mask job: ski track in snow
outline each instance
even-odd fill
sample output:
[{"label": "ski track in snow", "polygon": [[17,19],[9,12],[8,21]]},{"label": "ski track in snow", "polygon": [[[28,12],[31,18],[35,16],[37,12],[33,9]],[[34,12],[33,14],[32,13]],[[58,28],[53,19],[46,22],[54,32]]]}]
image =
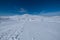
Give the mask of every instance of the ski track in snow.
[{"label": "ski track in snow", "polygon": [[[11,16],[9,17],[10,19],[6,21],[4,21],[2,20],[0,24],[0,40],[60,40],[60,16],[58,17],[50,17],[38,16],[24,15],[22,16]],[[3,16],[2,18],[4,18]]]}]

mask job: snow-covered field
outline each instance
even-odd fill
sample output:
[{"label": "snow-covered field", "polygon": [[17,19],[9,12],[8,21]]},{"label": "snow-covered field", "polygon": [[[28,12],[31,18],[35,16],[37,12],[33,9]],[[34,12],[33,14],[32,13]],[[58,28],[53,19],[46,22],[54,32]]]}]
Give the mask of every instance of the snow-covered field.
[{"label": "snow-covered field", "polygon": [[22,15],[8,16],[0,16],[0,40],[60,40],[60,16],[53,16],[47,17],[49,16],[42,16],[34,15],[24,14],[26,15]]}]

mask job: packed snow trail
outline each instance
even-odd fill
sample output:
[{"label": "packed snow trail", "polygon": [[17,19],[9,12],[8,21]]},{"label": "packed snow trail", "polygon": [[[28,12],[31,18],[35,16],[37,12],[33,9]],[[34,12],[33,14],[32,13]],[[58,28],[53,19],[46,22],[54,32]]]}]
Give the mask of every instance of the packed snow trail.
[{"label": "packed snow trail", "polygon": [[[16,30],[15,33],[12,34],[10,37],[9,40],[24,40],[23,32],[24,32],[24,24],[26,24],[26,22],[27,20],[25,20],[21,23],[18,21],[18,24],[19,26],[17,26],[18,27]],[[22,24],[22,25],[21,25]]]},{"label": "packed snow trail", "polygon": [[60,38],[60,16],[58,17],[50,17],[38,16],[24,15],[22,16],[11,16],[10,15],[9,20],[6,21],[5,17],[4,19],[5,21],[2,20],[0,24],[0,40],[60,40],[59,36]]}]

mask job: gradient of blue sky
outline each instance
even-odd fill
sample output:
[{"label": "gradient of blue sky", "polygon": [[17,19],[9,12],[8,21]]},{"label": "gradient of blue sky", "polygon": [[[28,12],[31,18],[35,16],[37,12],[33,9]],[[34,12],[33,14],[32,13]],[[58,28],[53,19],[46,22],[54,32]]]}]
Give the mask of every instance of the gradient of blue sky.
[{"label": "gradient of blue sky", "polygon": [[0,15],[10,15],[19,14],[23,14],[19,12],[20,10],[20,8],[22,8],[26,9],[29,13],[30,14],[38,14],[36,13],[32,13],[35,12],[39,12],[43,11],[50,12],[60,11],[60,0],[0,0]]}]

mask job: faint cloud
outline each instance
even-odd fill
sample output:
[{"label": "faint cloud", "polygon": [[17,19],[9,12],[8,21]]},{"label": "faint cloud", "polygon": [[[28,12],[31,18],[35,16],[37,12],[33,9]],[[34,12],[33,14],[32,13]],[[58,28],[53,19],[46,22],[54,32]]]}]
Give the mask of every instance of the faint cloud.
[{"label": "faint cloud", "polygon": [[58,12],[42,12],[39,14],[46,16],[60,16],[60,11],[56,11]]},{"label": "faint cloud", "polygon": [[20,11],[18,11],[22,13],[27,12],[24,8],[20,8]]}]

